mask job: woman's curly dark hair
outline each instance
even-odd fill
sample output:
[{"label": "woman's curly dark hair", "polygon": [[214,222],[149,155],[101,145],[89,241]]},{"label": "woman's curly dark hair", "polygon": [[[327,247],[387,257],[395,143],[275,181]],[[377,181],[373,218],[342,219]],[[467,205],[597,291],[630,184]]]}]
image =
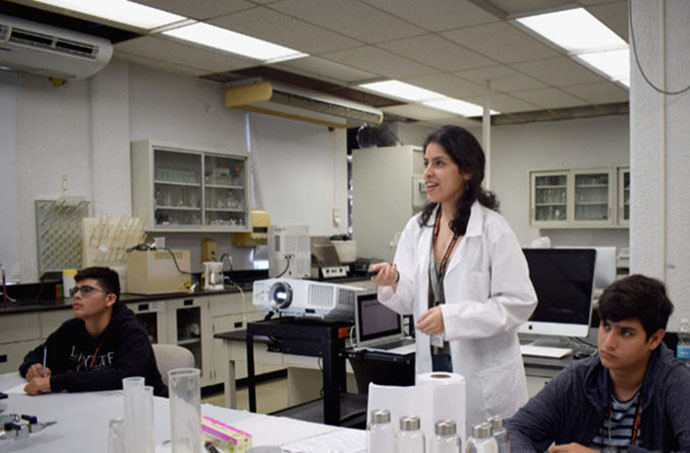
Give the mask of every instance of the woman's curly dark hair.
[{"label": "woman's curly dark hair", "polygon": [[[461,197],[458,201],[455,215],[449,225],[453,232],[460,235],[465,235],[472,205],[476,199],[484,206],[498,212],[499,203],[496,197],[492,192],[484,190],[481,186],[485,173],[485,155],[480,145],[474,136],[464,128],[458,126],[446,125],[429,134],[424,143],[425,152],[428,144],[433,143],[439,144],[455,163],[461,173],[471,175]],[[419,222],[420,226],[426,226],[438,203],[427,203],[423,209]]]}]

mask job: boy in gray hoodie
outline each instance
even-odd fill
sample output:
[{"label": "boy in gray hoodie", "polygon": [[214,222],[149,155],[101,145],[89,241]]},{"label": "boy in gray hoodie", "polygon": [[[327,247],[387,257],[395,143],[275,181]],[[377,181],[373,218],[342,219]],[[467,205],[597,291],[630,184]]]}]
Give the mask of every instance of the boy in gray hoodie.
[{"label": "boy in gray hoodie", "polygon": [[643,452],[648,451],[690,451],[690,368],[675,358],[672,352],[662,343],[668,319],[674,308],[667,296],[663,282],[640,275],[633,275],[614,283],[605,290],[600,299],[598,309],[601,321],[598,334],[599,355],[573,362],[554,378],[507,422],[512,452],[543,452],[551,446],[550,453],[607,451]]}]

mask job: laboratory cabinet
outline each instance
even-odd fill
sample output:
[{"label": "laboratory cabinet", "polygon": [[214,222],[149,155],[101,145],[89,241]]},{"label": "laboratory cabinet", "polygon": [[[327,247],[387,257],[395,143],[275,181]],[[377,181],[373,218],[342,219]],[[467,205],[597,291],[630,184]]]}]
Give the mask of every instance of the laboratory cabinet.
[{"label": "laboratory cabinet", "polygon": [[133,215],[142,219],[146,231],[193,232],[206,231],[229,232],[249,231],[248,155],[247,151],[197,147],[146,140],[131,143],[132,206]]},{"label": "laboratory cabinet", "polygon": [[619,199],[618,208],[618,224],[622,226],[629,226],[630,216],[630,171],[629,167],[620,167],[618,170],[618,201]]},{"label": "laboratory cabinet", "polygon": [[600,169],[574,169],[530,172],[530,225],[539,228],[604,228],[626,226],[621,220],[617,204],[621,199],[618,180],[624,175],[615,168],[602,168]]},{"label": "laboratory cabinet", "polygon": [[365,258],[375,258],[383,260],[392,261],[399,237],[407,222],[413,214],[421,210],[426,202],[426,193],[423,177],[424,165],[422,148],[411,146],[354,149],[352,153],[352,179],[353,233],[357,243],[358,256]]}]

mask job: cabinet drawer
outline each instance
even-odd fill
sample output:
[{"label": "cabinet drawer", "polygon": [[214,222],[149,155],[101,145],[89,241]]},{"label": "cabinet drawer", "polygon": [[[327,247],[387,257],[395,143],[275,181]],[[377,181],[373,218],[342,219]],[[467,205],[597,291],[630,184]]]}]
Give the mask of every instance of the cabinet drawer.
[{"label": "cabinet drawer", "polygon": [[252,303],[252,292],[244,292],[244,305],[240,293],[227,294],[223,295],[213,296],[209,298],[210,311],[212,316],[219,316],[239,314],[247,310],[248,303],[251,307],[251,311],[255,310]]},{"label": "cabinet drawer", "polygon": [[34,340],[39,338],[40,333],[38,313],[29,313],[27,314],[6,315],[0,316],[0,343],[4,343],[17,342],[27,340]]},{"label": "cabinet drawer", "polygon": [[40,338],[45,339],[60,327],[62,323],[74,317],[73,311],[65,309],[63,310],[57,310],[39,313]]},{"label": "cabinet drawer", "polygon": [[32,340],[30,341],[25,341],[10,343],[0,344],[0,373],[16,372],[24,357],[28,352],[38,346],[41,342],[38,340]]}]

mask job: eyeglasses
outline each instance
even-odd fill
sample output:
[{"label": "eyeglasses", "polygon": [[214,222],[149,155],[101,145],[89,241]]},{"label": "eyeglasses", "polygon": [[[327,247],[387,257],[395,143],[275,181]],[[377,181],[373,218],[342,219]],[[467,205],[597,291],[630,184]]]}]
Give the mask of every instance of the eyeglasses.
[{"label": "eyeglasses", "polygon": [[82,296],[87,296],[92,293],[95,292],[101,292],[105,293],[106,292],[102,290],[91,286],[85,285],[81,285],[83,286],[76,286],[70,289],[69,294],[72,298],[79,292],[81,292]]}]

